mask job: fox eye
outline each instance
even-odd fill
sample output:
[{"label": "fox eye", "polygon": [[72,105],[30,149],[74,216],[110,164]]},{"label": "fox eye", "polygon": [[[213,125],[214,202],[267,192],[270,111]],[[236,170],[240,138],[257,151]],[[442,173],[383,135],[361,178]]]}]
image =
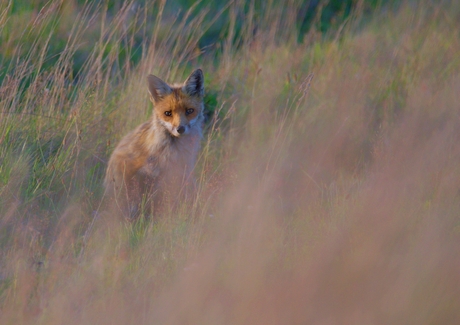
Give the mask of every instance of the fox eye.
[{"label": "fox eye", "polygon": [[171,115],[172,117],[172,112],[170,111],[165,111],[164,113],[165,115],[170,117]]},{"label": "fox eye", "polygon": [[186,110],[186,115],[192,114],[194,111],[194,109],[192,108],[190,108]]}]

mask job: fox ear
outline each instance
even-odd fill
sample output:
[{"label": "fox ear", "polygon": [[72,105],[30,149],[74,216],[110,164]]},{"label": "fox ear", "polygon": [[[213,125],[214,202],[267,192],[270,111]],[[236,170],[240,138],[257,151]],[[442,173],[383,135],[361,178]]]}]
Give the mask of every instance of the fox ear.
[{"label": "fox ear", "polygon": [[201,69],[196,69],[186,80],[182,89],[186,93],[190,96],[198,96],[202,97],[204,94],[204,78],[203,73]]},{"label": "fox ear", "polygon": [[147,78],[148,84],[149,93],[150,93],[152,101],[155,102],[159,101],[167,95],[171,93],[172,91],[169,85],[159,78],[153,75],[149,75]]}]

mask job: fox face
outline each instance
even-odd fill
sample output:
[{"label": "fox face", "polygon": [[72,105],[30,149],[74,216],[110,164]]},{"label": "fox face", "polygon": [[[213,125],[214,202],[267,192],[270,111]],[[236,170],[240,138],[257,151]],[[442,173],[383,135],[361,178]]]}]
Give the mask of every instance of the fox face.
[{"label": "fox face", "polygon": [[180,137],[189,133],[195,127],[200,127],[203,119],[203,113],[204,77],[201,69],[197,69],[191,74],[183,84],[177,85],[169,85],[159,78],[153,75],[149,75],[147,79],[150,94],[150,98],[154,105],[154,112],[157,121],[175,137]]}]

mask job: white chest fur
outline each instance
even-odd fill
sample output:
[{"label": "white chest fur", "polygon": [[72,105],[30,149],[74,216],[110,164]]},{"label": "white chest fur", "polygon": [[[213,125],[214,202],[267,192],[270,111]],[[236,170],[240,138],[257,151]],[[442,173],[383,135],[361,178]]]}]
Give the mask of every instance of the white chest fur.
[{"label": "white chest fur", "polygon": [[180,138],[172,139],[171,143],[159,151],[159,156],[157,157],[160,168],[165,177],[180,178],[184,180],[190,177],[190,175],[195,165],[198,152],[200,148],[200,134],[192,133]]},{"label": "white chest fur", "polygon": [[201,135],[201,130],[196,130],[184,136],[176,138],[169,136],[161,138],[155,143],[155,147],[151,149],[151,153],[147,160],[147,162],[138,172],[140,176],[148,177],[148,182],[152,182],[155,188],[161,191],[175,192],[179,190],[184,183],[193,182],[192,178],[192,174],[200,147]]}]

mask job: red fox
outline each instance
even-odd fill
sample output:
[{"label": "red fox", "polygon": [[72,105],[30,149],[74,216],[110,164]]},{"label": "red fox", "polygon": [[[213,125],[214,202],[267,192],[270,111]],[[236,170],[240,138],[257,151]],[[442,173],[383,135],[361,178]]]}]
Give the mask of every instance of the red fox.
[{"label": "red fox", "polygon": [[204,117],[203,111],[204,81],[202,69],[196,69],[186,80],[183,84],[176,84],[170,85],[152,74],[147,77],[150,99],[153,103],[154,107],[152,116],[150,120],[142,124],[123,138],[116,147],[110,158],[104,182],[108,195],[113,199],[113,203],[120,209],[124,217],[130,220],[136,219],[140,214],[142,206],[146,206],[151,213],[184,197],[184,187],[188,184],[193,183],[191,176],[200,147]]}]

